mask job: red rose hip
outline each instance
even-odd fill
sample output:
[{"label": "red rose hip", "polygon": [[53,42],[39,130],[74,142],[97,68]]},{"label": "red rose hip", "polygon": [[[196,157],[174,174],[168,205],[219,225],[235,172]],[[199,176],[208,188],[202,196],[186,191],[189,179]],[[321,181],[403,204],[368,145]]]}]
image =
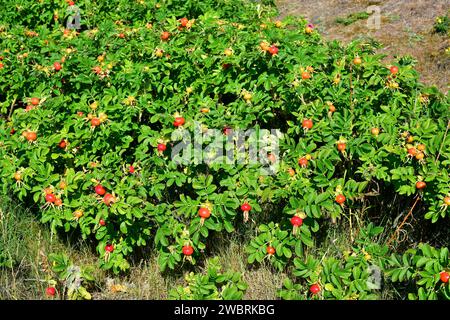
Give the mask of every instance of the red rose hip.
[{"label": "red rose hip", "polygon": [[56,289],[53,287],[47,287],[46,290],[46,295],[49,296],[53,296],[51,297],[55,296],[56,292]]},{"label": "red rose hip", "polygon": [[193,254],[194,250],[192,246],[183,246],[182,251],[183,254],[187,256],[191,256]]},{"label": "red rose hip", "polygon": [[198,212],[199,216],[204,219],[206,219],[210,217],[211,213],[211,212],[208,208],[202,207],[201,207]]},{"label": "red rose hip", "polygon": [[157,145],[157,150],[160,152],[164,152],[166,149],[167,148],[165,144],[160,143],[160,144]]},{"label": "red rose hip", "polygon": [[423,181],[418,181],[416,184],[416,188],[419,190],[424,189],[426,187],[426,183]]},{"label": "red rose hip", "polygon": [[51,193],[47,193],[49,194],[46,194],[45,198],[46,202],[53,203],[55,202],[56,198],[57,197],[53,194]]},{"label": "red rose hip", "polygon": [[298,227],[302,225],[303,223],[303,219],[297,216],[293,216],[290,221],[293,226],[297,226]]},{"label": "red rose hip", "polygon": [[95,193],[97,193],[99,195],[103,196],[106,192],[105,188],[101,185],[97,185],[95,188]]},{"label": "red rose hip", "polygon": [[309,119],[304,119],[302,122],[302,127],[305,129],[311,129],[313,126],[313,121]]},{"label": "red rose hip", "polygon": [[440,273],[440,280],[444,283],[448,283],[450,278],[450,274],[447,272],[444,271]]},{"label": "red rose hip", "polygon": [[251,205],[246,202],[247,203],[242,204],[241,206],[241,210],[245,212],[246,210],[247,212],[250,211],[252,209]]},{"label": "red rose hip", "polygon": [[320,290],[321,290],[319,285],[317,284],[313,284],[312,286],[311,284],[310,291],[313,295],[314,295],[320,292]]},{"label": "red rose hip", "polygon": [[173,124],[174,124],[175,128],[176,127],[182,126],[185,122],[185,119],[182,117],[176,117]]},{"label": "red rose hip", "polygon": [[340,194],[336,196],[335,200],[338,204],[342,204],[346,201],[346,197],[344,195]]}]

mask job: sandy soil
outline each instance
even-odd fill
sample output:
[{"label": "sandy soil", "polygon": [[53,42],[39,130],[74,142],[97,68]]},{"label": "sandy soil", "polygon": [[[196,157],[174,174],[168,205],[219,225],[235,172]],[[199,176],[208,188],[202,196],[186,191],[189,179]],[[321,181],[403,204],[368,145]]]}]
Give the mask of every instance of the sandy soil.
[{"label": "sandy soil", "polygon": [[[450,41],[448,36],[435,34],[432,31],[434,22],[437,16],[445,15],[450,9],[450,0],[302,0],[278,0],[277,4],[283,17],[289,14],[303,16],[316,25],[320,32],[328,39],[336,39],[346,42],[356,38],[373,38],[383,44],[383,48],[378,51],[387,55],[388,61],[396,56],[409,55],[418,61],[415,68],[420,72],[422,81],[427,84],[436,86],[446,94],[449,89],[450,55],[444,51],[450,47]],[[368,8],[372,15],[369,19],[359,20],[347,26],[335,22],[337,17],[347,17],[350,13],[368,12]],[[375,22],[374,10],[379,10],[380,23],[377,29],[371,22]]]}]

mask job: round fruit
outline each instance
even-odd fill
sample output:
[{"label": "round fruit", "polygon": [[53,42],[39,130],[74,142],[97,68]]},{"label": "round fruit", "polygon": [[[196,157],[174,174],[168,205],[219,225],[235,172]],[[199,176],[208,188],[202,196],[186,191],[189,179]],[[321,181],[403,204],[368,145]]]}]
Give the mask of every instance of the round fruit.
[{"label": "round fruit", "polygon": [[302,79],[306,80],[311,78],[311,74],[309,72],[305,71],[301,74]]},{"label": "round fruit", "polygon": [[182,27],[186,27],[189,21],[186,17],[184,17],[179,20]]},{"label": "round fruit", "polygon": [[56,206],[62,206],[63,204],[62,200],[59,198],[57,198],[54,203]]},{"label": "round fruit", "polygon": [[124,39],[125,38],[125,34],[121,33],[118,35],[119,38]]},{"label": "round fruit", "polygon": [[444,283],[448,283],[450,278],[450,274],[447,272],[444,271],[440,273],[440,280]]},{"label": "round fruit", "polygon": [[165,41],[169,39],[170,35],[170,33],[166,31],[165,31],[163,32],[162,32],[161,36],[161,40]]},{"label": "round fruit", "polygon": [[426,183],[423,181],[418,181],[416,184],[416,188],[420,190],[425,188],[426,187]]},{"label": "round fruit", "polygon": [[95,117],[91,119],[91,126],[94,127],[99,126],[101,123],[100,119],[99,119]]},{"label": "round fruit", "polygon": [[278,20],[275,22],[275,26],[278,28],[281,28],[282,26],[282,22]]},{"label": "round fruit", "polygon": [[130,173],[134,173],[135,171],[135,167],[131,165],[129,167],[129,171]]},{"label": "round fruit", "polygon": [[305,129],[311,129],[313,126],[313,121],[309,119],[304,119],[302,122],[302,127]]},{"label": "round fruit", "polygon": [[340,194],[336,196],[335,200],[338,204],[342,204],[346,201],[346,197],[344,195]]},{"label": "round fruit", "polygon": [[65,140],[61,140],[58,145],[59,147],[63,149],[66,148],[67,144]]},{"label": "round fruit", "polygon": [[83,215],[83,211],[79,210],[76,210],[73,214],[73,216],[77,219],[81,218]]},{"label": "round fruit", "polygon": [[279,50],[275,45],[273,45],[269,47],[268,52],[273,56],[278,54]]},{"label": "round fruit", "polygon": [[109,193],[104,196],[103,201],[107,206],[109,206],[115,201],[115,197],[111,194],[110,195]]},{"label": "round fruit", "polygon": [[330,105],[329,108],[329,112],[331,112],[332,113],[336,111],[336,107],[334,105]]},{"label": "round fruit", "polygon": [[310,292],[313,294],[315,294],[319,293],[321,289],[319,285],[317,284],[313,284],[310,288]]},{"label": "round fruit", "polygon": [[40,103],[40,99],[35,97],[32,97],[30,101],[32,105],[38,105]]},{"label": "round fruit", "polygon": [[61,70],[61,68],[62,68],[60,63],[59,62],[55,62],[53,65],[54,69],[57,71]]},{"label": "round fruit", "polygon": [[205,219],[210,217],[211,213],[211,212],[208,208],[202,207],[201,207],[198,212],[198,213],[200,217]]},{"label": "round fruit", "polygon": [[303,219],[298,216],[293,216],[290,221],[293,226],[297,226],[297,227],[302,225],[303,223]]},{"label": "round fruit", "polygon": [[226,128],[223,128],[223,133],[224,135],[228,135],[232,132],[232,128],[228,127],[224,127]]},{"label": "round fruit", "polygon": [[392,66],[390,69],[391,74],[397,74],[399,70],[400,69],[396,66]]},{"label": "round fruit", "polygon": [[245,212],[246,210],[247,212],[250,211],[252,209],[251,205],[246,202],[247,203],[242,204],[241,206],[241,210]]},{"label": "round fruit", "polygon": [[99,74],[103,71],[102,70],[100,66],[96,66],[92,69],[94,73]]},{"label": "round fruit", "polygon": [[103,196],[106,192],[105,188],[101,185],[97,185],[95,188],[95,193],[99,195]]},{"label": "round fruit", "polygon": [[106,225],[106,221],[104,219],[100,219],[99,222],[100,226],[105,226]]},{"label": "round fruit", "polygon": [[272,255],[274,255],[276,251],[274,247],[270,246],[267,246],[266,250],[267,252],[267,254]]},{"label": "round fruit", "polygon": [[230,49],[228,48],[224,50],[224,54],[227,56],[232,56],[233,55],[233,51]]},{"label": "round fruit", "polygon": [[415,157],[417,160],[421,160],[424,159],[424,155],[425,157],[424,153],[420,152],[418,152]]},{"label": "round fruit", "polygon": [[56,199],[56,196],[54,194],[50,193],[48,194],[46,194],[45,199],[46,201],[50,203],[54,203]]},{"label": "round fruit", "polygon": [[243,97],[244,99],[244,100],[248,101],[252,99],[252,94],[247,92],[248,93],[245,93]]},{"label": "round fruit", "polygon": [[104,113],[99,113],[99,116],[98,117],[101,123],[105,122],[108,118],[108,116]]},{"label": "round fruit", "polygon": [[161,143],[157,145],[157,150],[160,152],[164,152],[166,149],[166,145]]},{"label": "round fruit", "polygon": [[448,196],[444,198],[444,201],[445,205],[450,206],[450,197]]},{"label": "round fruit", "polygon": [[295,170],[293,168],[289,168],[288,171],[288,173],[291,177],[295,175]]},{"label": "round fruit", "polygon": [[2,63],[0,63],[0,68],[1,70],[4,66],[4,64]]},{"label": "round fruit", "polygon": [[417,150],[414,148],[408,148],[408,149],[407,151],[410,156],[415,156],[417,154]]},{"label": "round fruit", "polygon": [[356,65],[360,65],[362,63],[362,59],[359,57],[355,57],[353,61],[354,64]]},{"label": "round fruit", "polygon": [[185,119],[182,117],[176,117],[173,124],[174,124],[175,128],[176,127],[182,126],[185,122]]},{"label": "round fruit", "polygon": [[298,162],[301,167],[306,167],[308,164],[308,160],[304,157],[303,157],[299,159]]},{"label": "round fruit", "polygon": [[275,163],[276,161],[276,157],[273,153],[269,153],[267,156],[268,160],[272,163]]},{"label": "round fruit", "polygon": [[55,296],[56,292],[56,289],[53,287],[47,287],[46,290],[46,295],[49,296]]},{"label": "round fruit", "polygon": [[417,149],[420,151],[425,151],[426,147],[424,144],[419,144],[418,146],[417,144]]},{"label": "round fruit", "polygon": [[264,51],[268,51],[270,47],[269,48],[269,43],[265,41],[261,41],[263,42],[260,42],[260,48]]},{"label": "round fruit", "polygon": [[337,145],[337,149],[342,152],[346,149],[346,144],[344,143],[338,143]]},{"label": "round fruit", "polygon": [[20,173],[19,172],[15,172],[14,175],[14,179],[17,181],[21,181],[22,177]]},{"label": "round fruit", "polygon": [[380,131],[379,128],[375,127],[371,129],[371,131],[372,135],[376,136],[379,135]]},{"label": "round fruit", "polygon": [[188,245],[189,246],[183,246],[182,251],[183,254],[187,256],[188,256],[192,255],[194,251],[193,247]]},{"label": "round fruit", "polygon": [[35,132],[27,132],[26,135],[26,139],[29,141],[35,141],[37,138],[37,133]]},{"label": "round fruit", "polygon": [[106,252],[110,252],[110,253],[114,251],[114,246],[111,244],[109,244],[105,246],[105,250]]}]

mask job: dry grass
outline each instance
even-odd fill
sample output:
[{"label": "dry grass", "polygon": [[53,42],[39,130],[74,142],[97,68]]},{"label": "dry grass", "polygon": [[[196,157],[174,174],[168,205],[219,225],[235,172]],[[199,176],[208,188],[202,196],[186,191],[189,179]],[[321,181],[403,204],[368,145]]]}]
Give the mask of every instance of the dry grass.
[{"label": "dry grass", "polygon": [[245,252],[245,248],[237,239],[233,239],[229,243],[225,250],[219,253],[220,261],[225,270],[230,270],[242,273],[244,281],[249,285],[245,295],[244,299],[255,300],[274,300],[277,296],[277,292],[282,286],[282,282],[285,276],[285,275],[274,271],[272,268],[264,264],[255,269],[248,270],[247,257]]},{"label": "dry grass", "polygon": [[98,291],[93,294],[93,298],[99,300],[126,300],[130,299],[137,300],[163,300],[168,298],[168,292],[170,287],[174,285],[174,281],[164,278],[160,272],[156,259],[152,259],[141,263],[131,268],[129,275],[121,277],[111,277],[109,276],[102,279],[103,286]]},{"label": "dry grass", "polygon": [[[390,61],[396,56],[410,55],[419,62],[415,67],[421,76],[421,81],[429,85],[436,85],[443,93],[449,90],[450,58],[445,52],[446,48],[450,47],[450,41],[447,37],[431,33],[435,17],[447,14],[449,9],[448,0],[418,0],[414,1],[406,0],[328,0],[305,1],[287,0],[277,1],[282,17],[289,14],[305,16],[309,20],[316,24],[319,30],[327,39],[347,42],[359,38],[372,38],[384,45],[378,52],[388,55],[386,61]],[[380,29],[370,30],[367,25],[367,20],[360,20],[347,26],[336,23],[336,17],[347,17],[350,13],[365,12],[370,5],[375,5],[380,8],[381,20]]]},{"label": "dry grass", "polygon": [[[51,234],[47,227],[39,223],[31,213],[14,204],[8,199],[0,196],[0,252],[12,259],[15,263],[10,267],[0,266],[0,300],[47,299],[44,293],[50,279],[54,276],[49,270],[47,258],[50,253],[65,253],[71,261],[80,266],[93,266],[95,283],[88,288],[94,299],[102,300],[155,299],[167,300],[169,291],[179,285],[185,285],[184,275],[161,274],[155,256],[148,257],[146,261],[141,261],[133,265],[126,275],[117,276],[99,269],[97,263],[99,259],[88,243],[82,242],[74,243],[60,238]],[[281,288],[284,275],[275,272],[269,267],[265,265],[249,270],[246,261],[245,246],[236,239],[222,239],[215,247],[211,255],[218,255],[224,271],[232,270],[243,273],[244,281],[249,285],[245,299],[275,299],[277,295],[277,290]],[[202,272],[203,268],[199,265],[194,271]]]},{"label": "dry grass", "polygon": [[[0,265],[0,299],[41,299],[45,298],[43,294],[52,275],[50,271],[47,258],[50,253],[63,253],[82,266],[95,265],[97,261],[86,244],[82,242],[70,245],[57,236],[50,233],[48,229],[37,221],[30,211],[25,210],[4,197],[0,197],[0,255],[4,256],[2,261],[9,260],[13,263],[8,267]],[[96,267],[95,277],[102,277],[103,273]]]}]

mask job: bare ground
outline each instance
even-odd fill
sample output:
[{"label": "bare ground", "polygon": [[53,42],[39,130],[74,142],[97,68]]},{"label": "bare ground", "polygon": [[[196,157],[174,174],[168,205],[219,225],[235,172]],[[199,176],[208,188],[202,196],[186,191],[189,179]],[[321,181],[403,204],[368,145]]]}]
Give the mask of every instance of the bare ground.
[{"label": "bare ground", "polygon": [[[450,42],[448,36],[433,33],[433,27],[436,17],[448,14],[450,7],[450,0],[316,0],[312,1],[296,0],[278,0],[277,4],[282,16],[291,15],[302,15],[314,24],[326,39],[348,42],[357,38],[365,38],[369,37],[378,40],[383,46],[378,52],[387,55],[387,61],[398,56],[411,55],[417,62],[416,68],[421,75],[421,80],[428,85],[435,85],[445,93],[449,90],[450,56],[445,50],[450,47]],[[366,12],[372,14],[370,19],[359,20],[347,26],[336,23],[336,18],[341,17],[346,18],[350,13]],[[374,20],[374,11],[378,8],[381,16],[379,28],[372,28],[370,22]]]}]

